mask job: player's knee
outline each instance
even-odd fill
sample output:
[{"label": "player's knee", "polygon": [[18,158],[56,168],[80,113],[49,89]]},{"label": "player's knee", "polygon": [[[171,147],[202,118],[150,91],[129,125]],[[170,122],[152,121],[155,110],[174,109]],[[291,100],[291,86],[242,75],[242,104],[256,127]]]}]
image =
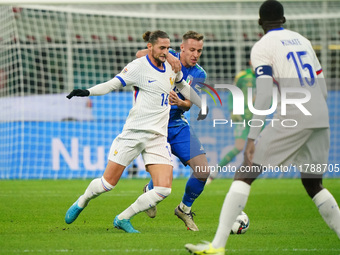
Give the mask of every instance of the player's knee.
[{"label": "player's knee", "polygon": [[242,181],[248,184],[248,185],[252,185],[252,183],[257,179],[255,178],[244,178],[235,176],[234,179],[234,181]]},{"label": "player's knee", "polygon": [[171,188],[156,186],[155,185],[154,190],[159,197],[161,201],[162,200],[164,199],[171,194]]},{"label": "player's knee", "polygon": [[234,180],[237,180],[245,182],[250,185],[251,185],[262,172],[262,169],[260,165],[254,164],[251,166],[246,165],[246,163],[243,163],[243,164],[236,172],[234,176]]},{"label": "player's knee", "polygon": [[193,172],[193,176],[197,179],[201,181],[206,181],[210,174],[210,171],[203,172],[199,172],[199,171],[197,172]]}]

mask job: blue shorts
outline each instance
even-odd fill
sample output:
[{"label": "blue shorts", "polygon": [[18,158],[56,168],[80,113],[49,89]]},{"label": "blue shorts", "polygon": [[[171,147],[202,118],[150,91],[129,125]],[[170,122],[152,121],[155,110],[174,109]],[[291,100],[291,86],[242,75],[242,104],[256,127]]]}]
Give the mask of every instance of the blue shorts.
[{"label": "blue shorts", "polygon": [[205,153],[203,146],[200,142],[193,130],[189,125],[182,125],[184,126],[172,127],[168,127],[168,142],[171,146],[171,150],[174,155],[179,158],[182,163],[186,166],[187,165],[187,161],[197,156]]}]

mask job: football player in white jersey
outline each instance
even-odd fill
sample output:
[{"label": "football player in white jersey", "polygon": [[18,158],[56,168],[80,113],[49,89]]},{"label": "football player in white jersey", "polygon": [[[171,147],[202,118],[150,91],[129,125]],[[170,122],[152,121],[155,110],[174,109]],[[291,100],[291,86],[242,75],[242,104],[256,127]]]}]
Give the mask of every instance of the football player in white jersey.
[{"label": "football player in white jersey", "polygon": [[[185,245],[186,249],[193,254],[225,254],[225,247],[232,226],[236,218],[245,207],[250,191],[250,187],[253,181],[261,174],[265,167],[274,166],[287,166],[296,165],[301,174],[302,183],[318,209],[321,215],[330,228],[334,230],[340,239],[340,213],[338,204],[332,195],[322,184],[322,169],[317,169],[317,165],[327,165],[330,140],[329,135],[328,109],[326,102],[327,90],[320,64],[310,42],[298,33],[284,29],[282,26],[285,22],[283,7],[280,2],[273,0],[267,0],[261,6],[259,12],[260,17],[259,22],[266,34],[252,47],[251,61],[256,74],[256,96],[254,108],[260,110],[266,110],[270,108],[272,99],[273,87],[274,82],[281,94],[281,95],[289,91],[289,99],[293,98],[287,106],[286,113],[281,109],[279,100],[278,107],[273,119],[278,119],[279,124],[286,120],[294,120],[294,124],[289,127],[281,125],[267,125],[261,133],[261,127],[251,127],[244,155],[244,163],[235,175],[234,180],[225,199],[220,216],[218,228],[212,243],[194,245],[190,244]],[[264,120],[266,115],[258,115],[254,114],[253,119]]]},{"label": "football player in white jersey", "polygon": [[170,151],[170,146],[167,142],[167,129],[169,117],[170,106],[168,97],[175,84],[180,87],[182,93],[196,105],[201,108],[201,99],[182,78],[182,73],[175,73],[166,59],[170,45],[170,38],[165,32],[159,30],[152,32],[146,32],[143,37],[147,43],[148,55],[142,58],[137,59],[128,64],[123,70],[110,81],[100,84],[86,90],[76,89],[67,96],[70,100],[73,96],[96,96],[106,94],[123,86],[131,86],[135,89],[133,106],[129,113],[121,134],[116,137],[111,146],[105,171],[102,177],[95,179],[90,183],[85,192],[68,210],[65,217],[65,222],[70,225],[88,204],[90,200],[105,192],[112,190],[118,182],[126,166],[131,163],[141,153],[147,169],[154,181],[155,188],[143,194],[129,207],[123,212],[115,217],[113,224],[116,228],[121,229],[129,233],[140,233],[130,224],[130,218],[140,212],[149,209],[167,197],[171,192],[173,170]]},{"label": "football player in white jersey", "polygon": [[[200,231],[194,221],[193,217],[195,214],[191,209],[193,204],[203,191],[205,186],[206,181],[209,175],[209,171],[201,171],[201,169],[209,169],[205,149],[190,126],[188,121],[184,115],[184,111],[189,111],[191,107],[191,102],[184,99],[180,93],[176,93],[176,86],[173,92],[171,92],[170,97],[171,108],[168,129],[168,142],[170,142],[172,154],[176,156],[185,166],[189,165],[192,169],[192,173],[186,184],[182,200],[176,207],[174,211],[175,215],[184,222],[188,230],[195,231]],[[183,77],[195,90],[197,86],[201,87],[200,83],[204,83],[207,75],[204,69],[197,63],[202,53],[204,42],[204,36],[194,31],[188,31],[182,36],[181,52],[177,52],[170,48],[167,60],[171,65],[175,71],[177,67],[177,62],[179,62],[179,66],[178,70],[183,72]],[[156,217],[157,209],[158,208],[154,207],[144,212],[151,218]],[[153,190],[152,178],[142,191]],[[149,52],[145,49],[137,52],[136,56],[140,57],[144,56]]]}]

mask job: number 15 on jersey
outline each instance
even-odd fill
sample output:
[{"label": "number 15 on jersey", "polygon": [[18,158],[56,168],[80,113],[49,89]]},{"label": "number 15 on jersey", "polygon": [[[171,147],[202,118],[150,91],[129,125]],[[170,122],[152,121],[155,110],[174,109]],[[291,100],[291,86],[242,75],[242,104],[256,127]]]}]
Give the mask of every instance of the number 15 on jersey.
[{"label": "number 15 on jersey", "polygon": [[[312,67],[309,63],[305,63],[304,60],[305,58],[303,57],[307,56],[307,52],[305,51],[300,51],[296,52],[289,52],[287,55],[287,60],[289,61],[293,61],[296,70],[300,81],[300,85],[303,86],[305,86],[305,80],[309,86],[313,86],[315,82],[315,80],[314,71]],[[309,77],[303,77],[302,72],[307,69],[310,75]]]}]

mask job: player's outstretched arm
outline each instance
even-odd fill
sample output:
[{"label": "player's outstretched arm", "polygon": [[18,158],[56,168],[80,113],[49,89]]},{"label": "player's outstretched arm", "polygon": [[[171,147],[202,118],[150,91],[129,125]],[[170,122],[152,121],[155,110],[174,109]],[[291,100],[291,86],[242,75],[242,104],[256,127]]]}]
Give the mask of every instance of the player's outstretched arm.
[{"label": "player's outstretched arm", "polygon": [[70,94],[66,96],[69,100],[70,99],[74,96],[82,97],[91,96],[96,96],[103,95],[107,94],[116,89],[120,88],[122,85],[121,81],[117,78],[116,77],[106,82],[96,85],[95,86],[88,89],[77,89],[73,90]]},{"label": "player's outstretched arm", "polygon": [[70,99],[74,96],[83,97],[89,96],[90,94],[90,92],[86,89],[74,89],[70,94],[66,96],[69,100]]}]

